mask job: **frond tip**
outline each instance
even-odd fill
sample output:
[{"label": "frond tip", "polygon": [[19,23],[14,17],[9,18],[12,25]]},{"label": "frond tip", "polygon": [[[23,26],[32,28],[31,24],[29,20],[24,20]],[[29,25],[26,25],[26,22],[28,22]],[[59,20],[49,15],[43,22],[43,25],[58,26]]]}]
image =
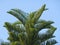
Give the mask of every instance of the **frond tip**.
[{"label": "frond tip", "polygon": [[34,24],[35,23],[36,23],[42,14],[45,9],[46,5],[45,3],[38,11],[37,10],[32,20]]}]

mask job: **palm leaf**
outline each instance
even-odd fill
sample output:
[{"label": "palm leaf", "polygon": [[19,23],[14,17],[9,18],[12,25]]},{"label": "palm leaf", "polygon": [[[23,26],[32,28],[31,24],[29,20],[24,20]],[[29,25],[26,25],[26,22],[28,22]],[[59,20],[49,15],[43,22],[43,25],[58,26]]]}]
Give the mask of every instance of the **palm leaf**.
[{"label": "palm leaf", "polygon": [[53,45],[57,43],[58,42],[54,39],[51,39],[47,41],[46,44],[47,45]]},{"label": "palm leaf", "polygon": [[42,14],[45,9],[46,4],[45,6],[45,4],[41,7],[42,8],[37,11],[36,12],[32,20],[33,23],[36,23]]},{"label": "palm leaf", "polygon": [[26,19],[25,15],[23,15],[24,12],[20,10],[19,12],[19,9],[11,9],[11,10],[7,12],[7,13],[11,14],[21,21],[23,24],[25,23]]}]

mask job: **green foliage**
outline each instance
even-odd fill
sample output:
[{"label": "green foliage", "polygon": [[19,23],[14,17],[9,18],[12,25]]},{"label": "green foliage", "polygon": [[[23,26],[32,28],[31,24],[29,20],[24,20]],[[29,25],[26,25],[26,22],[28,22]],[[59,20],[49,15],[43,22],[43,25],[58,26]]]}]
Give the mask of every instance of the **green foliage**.
[{"label": "green foliage", "polygon": [[10,45],[10,43],[8,42],[1,42],[0,45]]},{"label": "green foliage", "polygon": [[[46,4],[44,4],[40,9],[36,11],[29,14],[28,14],[24,12],[19,9],[12,9],[9,11],[7,12],[10,14],[14,16],[18,19],[20,20],[18,21],[17,21],[11,24],[12,23],[6,22],[5,23],[4,28],[5,26],[8,31],[9,36],[8,39],[10,41],[10,45],[53,45],[57,43],[56,40],[51,39],[55,37],[54,35],[53,37],[53,35],[56,30],[56,28],[55,27],[50,24],[52,24],[55,22],[51,21],[40,20],[42,19],[39,20],[39,19],[44,11],[48,9],[44,8],[46,7]],[[47,29],[46,33],[42,34],[41,33],[39,34],[38,35],[39,31],[43,30],[41,29]]]}]

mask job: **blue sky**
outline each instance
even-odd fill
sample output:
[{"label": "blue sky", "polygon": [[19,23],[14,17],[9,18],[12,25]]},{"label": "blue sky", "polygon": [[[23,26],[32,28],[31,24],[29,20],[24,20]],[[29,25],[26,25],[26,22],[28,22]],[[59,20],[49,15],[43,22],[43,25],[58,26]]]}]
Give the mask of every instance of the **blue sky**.
[{"label": "blue sky", "polygon": [[59,36],[60,30],[59,32],[60,26],[60,20],[59,22],[60,18],[60,0],[0,0],[0,39],[4,39],[2,40],[7,41],[8,34],[7,30],[3,27],[5,21],[6,22],[13,22],[17,20],[15,17],[10,15],[11,14],[6,13],[7,11],[13,8],[18,8],[28,13],[34,11],[38,9],[44,4],[46,4],[46,8],[50,9],[49,10],[44,12],[42,15],[41,19],[50,20],[54,21],[56,23],[52,24],[56,27],[57,27],[57,29],[55,33],[54,34],[56,37],[55,38],[59,43],[55,44],[58,45],[60,45],[60,35]]}]

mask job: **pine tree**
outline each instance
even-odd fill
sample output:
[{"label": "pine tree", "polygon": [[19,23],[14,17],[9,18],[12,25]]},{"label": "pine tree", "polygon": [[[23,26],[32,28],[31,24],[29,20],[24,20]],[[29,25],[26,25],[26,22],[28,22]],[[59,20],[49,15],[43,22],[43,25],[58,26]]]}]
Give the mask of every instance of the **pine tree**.
[{"label": "pine tree", "polygon": [[[23,11],[19,9],[11,9],[11,10],[6,13],[8,13],[14,16],[19,20],[13,23],[5,22],[5,25],[4,26],[8,31],[9,36],[8,39],[10,41],[10,45],[53,45],[57,43],[58,42],[54,39],[52,39],[56,36],[53,35],[56,30],[56,28],[50,24],[53,24],[55,22],[51,21],[41,20],[40,18],[42,14],[45,10],[48,10],[44,7],[46,7],[46,4],[44,4],[41,8],[36,11],[29,13],[31,14],[26,13]],[[46,32],[42,34],[40,33],[38,33],[44,29],[48,29],[47,30]]]}]

